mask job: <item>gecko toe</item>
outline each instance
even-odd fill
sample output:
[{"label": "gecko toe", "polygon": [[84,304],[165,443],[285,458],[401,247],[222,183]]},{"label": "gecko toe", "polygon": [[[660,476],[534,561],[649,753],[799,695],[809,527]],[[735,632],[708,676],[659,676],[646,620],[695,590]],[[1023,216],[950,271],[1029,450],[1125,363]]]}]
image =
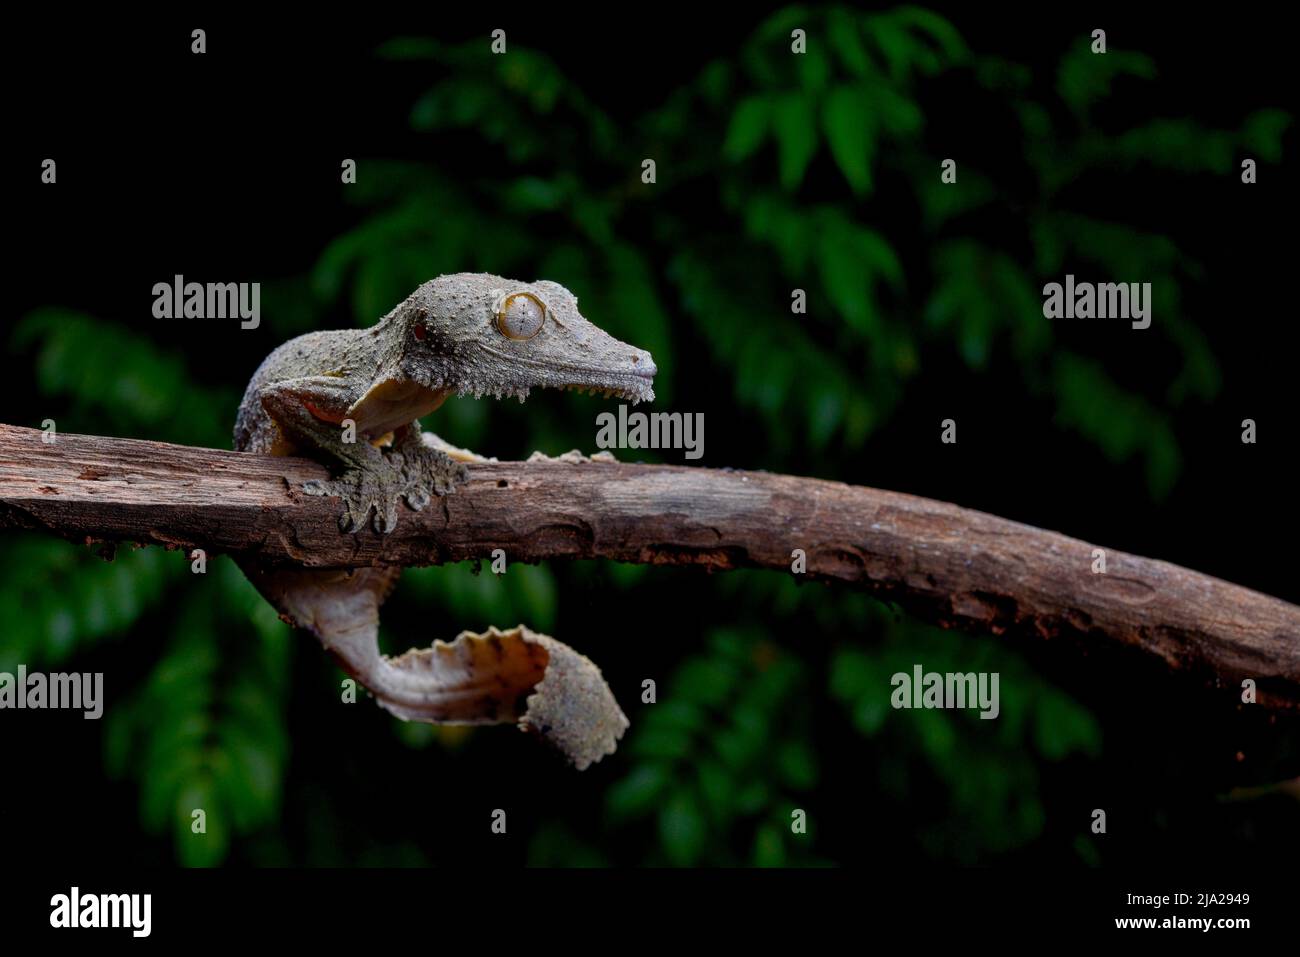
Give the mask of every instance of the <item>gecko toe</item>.
[{"label": "gecko toe", "polygon": [[468,470],[464,464],[454,461],[442,450],[423,445],[415,445],[403,449],[395,459],[404,487],[403,496],[410,507],[417,512],[430,503],[432,495],[443,496],[453,493],[458,486],[468,480]]},{"label": "gecko toe", "polygon": [[349,509],[343,513],[339,520],[339,528],[342,533],[349,534],[359,531],[365,525],[365,514],[358,517],[357,513]]},{"label": "gecko toe", "polygon": [[373,528],[379,534],[383,535],[392,532],[396,527],[398,519],[397,512],[398,499],[393,496],[382,509],[376,504],[373,520]]}]

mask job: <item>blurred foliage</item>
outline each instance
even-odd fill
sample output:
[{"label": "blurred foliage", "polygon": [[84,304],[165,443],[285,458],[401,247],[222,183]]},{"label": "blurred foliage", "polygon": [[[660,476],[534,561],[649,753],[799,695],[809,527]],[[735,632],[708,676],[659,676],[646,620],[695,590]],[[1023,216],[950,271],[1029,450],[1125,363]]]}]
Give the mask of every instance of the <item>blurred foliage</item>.
[{"label": "blurred foliage", "polygon": [[[203,867],[222,862],[233,838],[276,821],[289,739],[282,715],[289,669],[290,631],[229,560],[216,559],[208,571],[213,587],[199,588],[181,605],[170,642],[151,673],[132,698],[111,710],[106,730],[106,762],[111,776],[138,776],[141,786],[141,817],[147,831],[172,831],[180,864]],[[194,811],[203,811],[202,830],[196,831]]]},{"label": "blurred foliage", "polygon": [[[381,53],[395,59],[427,61],[453,72],[412,107],[413,127],[445,134],[469,130],[500,151],[519,175],[505,191],[490,174],[480,182],[447,181],[435,164],[379,164],[347,196],[377,212],[326,250],[314,281],[326,296],[353,273],[357,317],[366,323],[421,280],[432,260],[453,268],[529,271],[565,282],[612,328],[666,357],[657,390],[668,403],[674,399],[673,356],[700,336],[734,384],[736,401],[754,407],[777,437],[788,431],[790,409],[801,409],[810,445],[854,448],[889,415],[928,349],[953,348],[970,367],[983,369],[1002,348],[1019,364],[1027,388],[1056,402],[1059,422],[1078,431],[1115,461],[1141,460],[1153,495],[1169,492],[1181,463],[1162,404],[1211,399],[1219,390],[1218,368],[1205,340],[1180,307],[1182,287],[1199,269],[1170,238],[1071,211],[1068,187],[1121,165],[1146,163],[1177,172],[1226,172],[1238,150],[1276,158],[1289,117],[1275,109],[1255,112],[1235,131],[1208,129],[1188,119],[1154,119],[1129,129],[1103,130],[1094,118],[1119,80],[1150,81],[1156,66],[1139,52],[1090,53],[1085,38],[1061,57],[1052,98],[1025,67],[973,53],[942,16],[913,6],[877,13],[797,7],[771,17],[733,60],[716,60],[643,120],[652,146],[629,142],[541,53],[492,57],[477,44],[453,48],[425,39],[394,40]],[[1151,280],[1176,376],[1151,396],[1152,383],[1099,381],[1087,359],[1062,346],[1042,316],[1041,285],[1068,270]],[[1031,184],[1020,169],[982,168],[963,158],[955,185],[938,178],[942,155],[930,151],[918,86],[942,73],[974,77],[987,101],[1012,112]],[[1022,235],[988,246],[984,217],[995,216],[1008,195],[1023,206]],[[632,248],[620,240],[619,224],[648,218],[660,249]],[[697,208],[700,180],[713,182],[725,217],[701,224]],[[923,213],[917,230],[906,203],[872,204],[873,194],[884,180]],[[783,314],[793,288],[808,291],[810,311],[796,323]],[[657,161],[657,183],[638,183],[639,146]],[[690,329],[670,330],[664,318],[669,301],[695,321]],[[836,196],[817,164],[827,162],[841,173],[848,195]],[[559,214],[569,222],[566,244],[555,246],[546,224]],[[813,38],[804,55],[785,55],[796,26]],[[509,222],[486,243],[476,241],[480,222]],[[1125,418],[1126,436],[1109,439],[1105,425]],[[803,190],[812,169],[819,173],[816,191]],[[651,281],[659,262],[669,283]],[[902,262],[927,264],[909,276]]]},{"label": "blurred foliage", "polygon": [[[438,144],[416,159],[366,159],[342,199],[355,207],[356,225],[326,243],[311,274],[264,284],[265,323],[278,338],[321,327],[341,304],[367,325],[434,273],[471,270],[559,280],[579,294],[584,311],[615,335],[652,351],[661,369],[655,388],[664,406],[699,385],[681,380],[677,356],[707,349],[716,390],[769,436],[764,468],[856,449],[896,411],[910,382],[948,353],[973,370],[1015,368],[1028,395],[1053,403],[1057,420],[1118,462],[1141,462],[1152,496],[1166,495],[1179,476],[1180,452],[1167,409],[1216,396],[1220,369],[1183,306],[1201,268],[1172,239],[1074,207],[1078,183],[1140,164],[1179,174],[1227,173],[1241,150],[1275,162],[1289,116],[1257,111],[1236,130],[1209,129],[1186,117],[1110,129],[1105,106],[1120,87],[1152,81],[1157,65],[1136,51],[1092,56],[1083,43],[1064,52],[1052,77],[974,51],[942,16],[915,6],[870,13],[839,7],[785,9],[639,119],[632,138],[546,55],[513,44],[507,57],[424,38],[392,39],[381,58],[422,64],[433,85],[412,95],[410,126]],[[860,768],[885,815],[918,822],[922,845],[936,859],[988,862],[1041,838],[1046,812],[1038,793],[1043,766],[1098,754],[1100,732],[1089,714],[995,642],[972,642],[900,619],[864,596],[801,588],[769,575],[738,574],[713,580],[720,617],[639,716],[617,757],[601,821],[539,821],[528,851],[533,864],[611,864],[614,844],[640,848],[630,859],[669,864],[816,865],[838,861],[835,846],[820,843],[814,803],[833,783],[829,760]],[[113,774],[137,781],[144,827],[173,836],[179,862],[218,864],[238,839],[276,829],[289,751],[284,715],[289,670],[288,631],[226,560],[195,577],[178,554],[130,550],[110,564],[43,537],[11,537],[0,558],[0,663],[62,663],[98,642],[161,619],[171,636],[144,682],[106,724],[106,761]],[[63,309],[40,309],[19,324],[11,345],[33,361],[35,387],[58,411],[59,428],[225,446],[242,381],[203,389],[180,360],[121,327]],[[1041,284],[1070,271],[1152,281],[1161,320],[1149,333],[1165,356],[1142,381],[1115,381],[1081,342],[1063,341],[1041,314]],[[433,606],[440,622],[554,627],[568,598],[550,569],[514,565],[502,578],[457,566],[408,570],[384,620],[401,622],[401,648],[455,632],[409,633]],[[924,96],[952,77],[983,105],[1008,113],[1019,169],[962,158],[956,186],[942,184]],[[576,396],[545,404],[449,402],[436,427],[457,443],[507,455],[491,438],[515,430],[530,448],[564,451],[566,411],[590,413]],[[982,723],[974,714],[888,709],[889,676],[922,660],[927,670],[1001,672],[1002,718]],[[630,602],[663,600],[644,567],[609,566],[604,580]],[[853,722],[861,750],[829,756],[818,748],[815,730],[825,721]],[[363,863],[423,863],[418,849],[376,838]],[[334,861],[327,822],[340,812],[325,805],[308,859]],[[415,747],[462,738],[401,725],[400,740]],[[441,159],[458,151],[484,156],[480,172],[467,178]],[[793,27],[808,31],[807,54],[787,56]],[[791,834],[790,812],[810,808],[808,835]],[[777,628],[831,641],[787,646]],[[791,319],[792,289],[807,291],[808,313]],[[207,809],[207,834],[192,833],[192,809]],[[657,183],[640,181],[645,155],[657,161]],[[940,800],[918,811],[910,803],[929,788]],[[1091,863],[1091,844],[1066,845]]]},{"label": "blurred foliage", "polygon": [[[873,741],[874,761],[868,761],[881,791],[903,806],[917,784],[913,762],[898,759],[899,755],[923,755],[928,773],[939,780],[948,803],[932,821],[920,822],[921,841],[931,855],[951,856],[964,863],[977,863],[1038,838],[1047,816],[1039,796],[1039,766],[1077,754],[1099,755],[1101,731],[1089,712],[1037,677],[1016,658],[991,643],[953,643],[950,635],[935,629],[889,623],[882,645],[868,652],[857,648],[840,648],[832,663],[831,693],[844,704],[858,730]],[[908,673],[920,661],[927,672],[999,674],[999,713],[995,721],[984,722],[977,711],[894,711],[889,702],[893,674]]]},{"label": "blurred foliage", "polygon": [[32,667],[60,665],[101,639],[126,632],[154,606],[180,577],[186,568],[178,557],[154,549],[127,550],[110,563],[53,538],[30,535],[8,535],[0,555],[0,672],[12,673],[20,662]]},{"label": "blurred foliage", "polygon": [[662,858],[652,857],[648,863],[781,866],[815,860],[801,845],[814,836],[809,826],[809,839],[791,832],[792,813],[818,784],[818,760],[812,747],[809,715],[797,713],[798,695],[808,692],[804,665],[794,656],[754,634],[721,629],[708,637],[705,649],[686,660],[664,690],[663,699],[649,708],[627,747],[633,769],[606,794],[607,812],[613,824],[650,819],[656,824]]},{"label": "blurred foliage", "polygon": [[47,308],[30,313],[16,326],[13,339],[15,350],[35,347],[34,366],[37,387],[44,396],[66,400],[63,413],[56,421],[59,432],[136,434],[158,440],[221,447],[229,446],[231,413],[239,397],[235,384],[219,390],[197,387],[192,371],[179,356],[166,354],[147,339],[111,323],[65,309]]}]

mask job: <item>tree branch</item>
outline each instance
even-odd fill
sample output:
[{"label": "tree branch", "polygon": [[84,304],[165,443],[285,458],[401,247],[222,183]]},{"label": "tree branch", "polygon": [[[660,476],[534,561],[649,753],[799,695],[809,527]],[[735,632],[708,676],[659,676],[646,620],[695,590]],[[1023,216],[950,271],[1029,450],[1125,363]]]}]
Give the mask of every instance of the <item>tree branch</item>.
[{"label": "tree branch", "polygon": [[559,459],[472,465],[468,485],[417,514],[405,510],[393,534],[337,532],[338,503],[298,492],[303,481],[327,476],[317,463],[142,441],[65,434],[49,445],[40,431],[0,424],[0,526],[37,529],[78,541],[125,541],[235,553],[268,562],[344,567],[379,564],[420,565],[485,558],[500,547],[513,562],[600,557],[639,563],[704,565],[712,569],[759,567],[790,573],[795,548],[807,555],[804,578],[858,585],[932,622],[978,632],[1020,631],[1137,648],[1175,668],[1236,690],[1245,677],[1257,681],[1260,704],[1300,709],[1300,607],[1167,563],[1106,549],[1106,573],[1093,573],[1095,545],[972,510],[914,496],[807,478],[741,471]]}]

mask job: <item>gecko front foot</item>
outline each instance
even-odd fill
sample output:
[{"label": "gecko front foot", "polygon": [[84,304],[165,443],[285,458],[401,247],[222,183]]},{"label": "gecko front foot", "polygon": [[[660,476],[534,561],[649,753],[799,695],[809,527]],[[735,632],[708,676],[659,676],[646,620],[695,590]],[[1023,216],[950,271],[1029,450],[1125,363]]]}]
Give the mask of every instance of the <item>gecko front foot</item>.
[{"label": "gecko front foot", "polygon": [[339,531],[350,533],[361,530],[374,513],[371,525],[377,533],[386,534],[396,528],[398,504],[403,491],[400,470],[384,459],[362,468],[349,468],[336,479],[325,481],[314,480],[303,484],[305,494],[324,496],[336,496],[342,499],[344,510],[339,520]]},{"label": "gecko front foot", "polygon": [[468,479],[467,468],[440,451],[422,446],[412,446],[377,454],[363,466],[349,468],[334,480],[313,480],[303,484],[305,494],[324,496],[337,496],[343,500],[344,510],[338,523],[343,533],[352,533],[364,528],[368,520],[378,534],[387,534],[397,526],[399,501],[404,500],[412,510],[419,511],[429,503],[432,494],[447,495]]},{"label": "gecko front foot", "polygon": [[464,464],[454,460],[445,452],[414,440],[402,444],[391,453],[398,466],[403,498],[413,510],[418,511],[427,505],[432,493],[440,496],[454,493],[455,488],[468,480],[468,469]]}]

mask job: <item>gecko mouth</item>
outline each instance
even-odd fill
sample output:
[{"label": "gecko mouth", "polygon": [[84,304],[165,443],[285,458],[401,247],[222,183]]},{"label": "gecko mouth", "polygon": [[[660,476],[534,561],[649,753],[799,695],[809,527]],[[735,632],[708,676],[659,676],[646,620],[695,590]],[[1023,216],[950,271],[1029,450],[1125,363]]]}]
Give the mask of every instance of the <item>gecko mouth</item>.
[{"label": "gecko mouth", "polygon": [[648,361],[649,368],[644,371],[613,372],[580,366],[545,363],[513,357],[511,361],[515,367],[514,373],[508,376],[483,369],[477,362],[453,371],[430,364],[404,363],[395,378],[416,383],[444,395],[471,396],[475,398],[490,397],[497,399],[515,398],[524,401],[534,387],[601,395],[636,403],[654,400],[653,379],[655,370],[652,359]]},{"label": "gecko mouth", "polygon": [[521,356],[511,356],[485,345],[480,345],[482,350],[509,363],[517,369],[526,370],[526,383],[520,383],[520,388],[508,389],[512,394],[527,393],[531,387],[547,388],[613,397],[632,402],[652,401],[654,397],[653,382],[657,370],[650,356],[645,353],[647,368],[613,370],[572,363],[552,362]]},{"label": "gecko mouth", "polygon": [[607,399],[611,397],[634,402],[653,400],[653,391],[649,384],[653,381],[647,377],[643,379],[646,385],[635,388],[625,388],[618,386],[602,386],[568,385],[560,387],[565,391],[591,395],[600,395]]},{"label": "gecko mouth", "polygon": [[491,396],[497,399],[510,398],[525,400],[533,388],[544,388],[616,398],[636,404],[643,401],[652,401],[654,397],[651,378],[642,376],[630,377],[621,380],[606,376],[599,384],[573,383],[559,377],[549,378],[541,376],[527,382],[513,381],[509,383],[496,382],[486,383],[465,382],[453,387],[456,395],[476,397]]}]

